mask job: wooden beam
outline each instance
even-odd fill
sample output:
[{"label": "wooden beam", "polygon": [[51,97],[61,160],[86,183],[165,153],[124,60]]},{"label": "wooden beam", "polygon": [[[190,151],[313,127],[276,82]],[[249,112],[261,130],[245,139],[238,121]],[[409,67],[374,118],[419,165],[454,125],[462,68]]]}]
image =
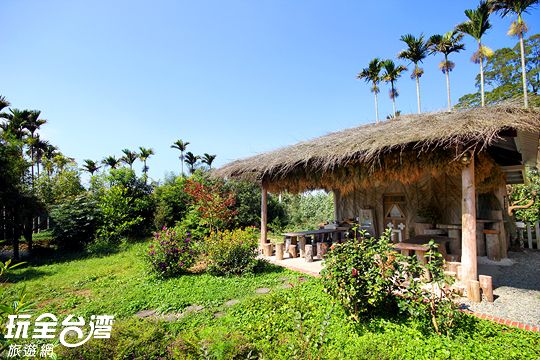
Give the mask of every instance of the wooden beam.
[{"label": "wooden beam", "polygon": [[339,208],[340,198],[340,194],[339,190],[335,189],[331,192],[333,192],[334,210],[334,220],[338,222],[342,219],[339,219]]},{"label": "wooden beam", "polygon": [[261,230],[260,243],[260,247],[263,248],[263,246],[267,241],[267,199],[268,193],[267,189],[264,185],[262,188],[261,194],[262,192],[261,201]]},{"label": "wooden beam", "polygon": [[467,284],[469,280],[477,281],[477,256],[476,233],[476,200],[474,167],[474,154],[469,164],[462,169],[462,260],[462,280]]}]

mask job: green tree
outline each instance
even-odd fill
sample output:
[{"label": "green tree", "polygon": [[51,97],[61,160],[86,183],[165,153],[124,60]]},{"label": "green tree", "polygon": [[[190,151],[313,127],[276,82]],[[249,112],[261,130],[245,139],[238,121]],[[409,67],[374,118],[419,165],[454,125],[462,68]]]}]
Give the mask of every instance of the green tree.
[{"label": "green tree", "polygon": [[[487,61],[484,70],[484,78],[486,89],[485,98],[486,104],[495,104],[504,101],[522,96],[522,86],[521,75],[520,46],[518,42],[513,48],[502,48],[495,51],[493,56]],[[534,104],[540,107],[540,100],[538,96],[540,93],[540,34],[535,34],[524,40],[527,71],[527,76],[529,88],[529,102]],[[456,106],[458,108],[469,108],[479,106],[481,101],[479,92],[463,95]],[[476,85],[479,86],[479,74],[476,79]]]},{"label": "green tree", "polygon": [[114,156],[108,156],[102,160],[102,164],[109,166],[110,169],[116,169],[120,163],[122,161]]},{"label": "green tree", "polygon": [[88,172],[93,176],[95,172],[99,170],[101,167],[102,166],[98,166],[96,162],[92,160],[88,159],[86,159],[82,161],[84,161],[83,170],[87,171]]},{"label": "green tree", "polygon": [[469,9],[465,10],[465,14],[468,20],[458,25],[455,29],[474,38],[478,44],[478,48],[471,58],[472,61],[480,65],[480,79],[481,101],[481,106],[485,106],[484,77],[484,72],[483,68],[484,64],[484,60],[493,55],[493,50],[482,44],[482,37],[491,27],[489,20],[491,9],[489,4],[486,0],[482,0],[476,9]]},{"label": "green tree", "polygon": [[524,106],[528,108],[527,73],[526,68],[525,49],[523,36],[528,30],[527,26],[523,19],[523,13],[526,13],[533,6],[538,4],[540,0],[489,0],[493,10],[499,12],[503,17],[511,13],[516,14],[517,20],[513,21],[508,32],[508,36],[518,36],[519,40],[522,79],[522,83],[524,102]]},{"label": "green tree", "polygon": [[394,118],[396,115],[396,107],[395,100],[399,95],[398,91],[395,87],[395,83],[400,76],[401,78],[401,73],[407,70],[406,66],[401,65],[397,65],[391,60],[385,60],[383,63],[383,71],[382,78],[386,83],[390,83],[391,87],[390,92],[389,90],[389,95],[392,101]]},{"label": "green tree", "polygon": [[442,35],[438,34],[431,36],[428,42],[431,54],[440,53],[444,55],[444,59],[438,66],[446,77],[447,97],[448,111],[451,111],[450,79],[448,74],[455,68],[455,63],[449,60],[449,55],[453,53],[457,53],[465,49],[464,45],[461,41],[464,35],[458,32],[454,30]]},{"label": "green tree", "polygon": [[139,157],[143,163],[143,171],[145,182],[147,181],[147,174],[148,170],[147,161],[150,156],[154,155],[154,149],[150,148],[139,147],[140,153],[139,152]]},{"label": "green tree", "polygon": [[185,156],[185,163],[189,166],[189,170],[192,175],[195,172],[196,166],[197,163],[200,158],[200,157],[195,155],[191,152],[187,152]]},{"label": "green tree", "polygon": [[184,162],[184,152],[186,151],[187,147],[190,143],[186,141],[187,142],[185,142],[181,140],[176,140],[172,146],[171,144],[171,148],[174,148],[180,151],[180,155],[179,158],[181,161],[181,176],[184,176],[184,170],[183,166]]},{"label": "green tree", "polygon": [[398,59],[406,59],[414,64],[414,69],[411,75],[411,79],[416,79],[417,103],[418,109],[418,113],[421,113],[420,83],[420,78],[423,74],[424,70],[418,66],[427,57],[429,50],[428,44],[424,39],[424,35],[422,34],[417,38],[410,34],[406,34],[399,39],[404,42],[408,47],[406,50],[401,51],[398,55]]},{"label": "green tree", "polygon": [[207,153],[204,153],[202,159],[202,163],[207,164],[210,170],[212,168],[212,164],[216,157],[216,155],[211,155]]},{"label": "green tree", "polygon": [[370,61],[367,68],[362,69],[362,71],[357,75],[357,79],[364,79],[367,83],[371,82],[371,91],[374,95],[375,101],[375,108],[376,122],[379,123],[378,100],[378,94],[380,91],[378,84],[379,84],[381,80],[381,76],[380,74],[383,66],[383,62],[377,58],[375,58]]},{"label": "green tree", "polygon": [[139,157],[137,153],[128,149],[123,149],[122,151],[124,154],[121,159],[121,161],[128,165],[130,168],[131,169],[133,168],[133,164]]}]

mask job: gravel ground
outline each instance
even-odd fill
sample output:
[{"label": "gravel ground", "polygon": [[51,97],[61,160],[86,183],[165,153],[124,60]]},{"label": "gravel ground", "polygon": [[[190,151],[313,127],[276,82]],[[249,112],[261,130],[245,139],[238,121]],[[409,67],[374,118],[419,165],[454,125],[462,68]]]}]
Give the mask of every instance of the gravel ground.
[{"label": "gravel ground", "polygon": [[513,264],[507,261],[501,265],[494,265],[494,262],[479,263],[478,268],[478,273],[484,275],[489,275],[493,277],[493,281],[495,300],[492,304],[484,301],[478,304],[472,303],[462,298],[463,305],[475,312],[487,314],[536,326],[540,326],[540,250],[526,250],[519,252],[511,252],[507,255],[512,260]]}]

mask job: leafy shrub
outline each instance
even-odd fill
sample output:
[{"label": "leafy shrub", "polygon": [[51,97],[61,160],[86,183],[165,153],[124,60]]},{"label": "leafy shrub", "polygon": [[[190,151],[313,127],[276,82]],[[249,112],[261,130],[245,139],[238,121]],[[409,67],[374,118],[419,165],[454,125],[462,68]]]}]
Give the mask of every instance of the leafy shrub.
[{"label": "leafy shrub", "polygon": [[187,212],[190,199],[189,195],[184,190],[185,178],[180,176],[175,178],[167,179],[163,185],[156,187],[153,195],[156,206],[154,222],[156,228],[160,229],[165,226],[170,228],[183,219]]},{"label": "leafy shrub", "polygon": [[362,237],[359,241],[351,240],[341,244],[332,245],[331,250],[327,254],[325,267],[321,273],[326,291],[341,303],[356,321],[361,316],[373,315],[386,312],[394,314],[401,310],[427,326],[432,326],[437,334],[448,333],[455,324],[455,319],[458,315],[457,308],[452,300],[453,294],[449,286],[449,279],[444,275],[442,255],[436,251],[437,246],[432,239],[426,254],[428,265],[421,265],[415,255],[409,257],[401,255],[392,249],[388,230],[380,239]]},{"label": "leafy shrub", "polygon": [[226,230],[218,232],[213,232],[205,241],[205,246],[208,258],[208,269],[212,274],[219,275],[239,275],[245,273],[253,272],[258,264],[257,258],[257,232],[255,228],[245,228],[247,229]]},{"label": "leafy shrub", "polygon": [[390,246],[388,234],[384,234],[380,239],[363,237],[360,241],[348,241],[344,243],[332,245],[325,259],[325,267],[321,273],[326,291],[340,302],[352,316],[356,319],[369,313],[378,312],[388,306],[396,303],[392,295],[393,285],[392,278],[396,269],[397,261],[395,252]]},{"label": "leafy shrub", "polygon": [[139,236],[149,232],[152,224],[154,204],[151,196],[152,186],[145,184],[143,180],[138,178],[132,170],[124,168],[122,169],[112,170],[108,178],[109,187],[98,191],[99,206],[102,212],[102,221],[97,232],[97,236],[111,243],[118,243],[122,237]]},{"label": "leafy shrub", "polygon": [[101,212],[96,201],[86,193],[70,198],[66,198],[60,203],[53,206],[50,215],[52,226],[52,234],[56,245],[63,249],[78,249],[82,248],[93,240],[96,232],[96,229],[101,220]]},{"label": "leafy shrub", "polygon": [[186,272],[195,262],[197,254],[194,247],[194,243],[191,238],[190,233],[180,228],[170,228],[172,229],[163,228],[163,230],[155,233],[154,238],[149,247],[147,254],[147,259],[153,271],[163,277],[172,277]]}]

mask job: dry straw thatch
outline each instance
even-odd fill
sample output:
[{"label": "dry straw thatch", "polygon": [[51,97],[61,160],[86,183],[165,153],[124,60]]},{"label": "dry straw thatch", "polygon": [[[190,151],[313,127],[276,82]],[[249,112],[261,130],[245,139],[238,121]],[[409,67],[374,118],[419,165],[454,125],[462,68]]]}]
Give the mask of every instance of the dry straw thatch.
[{"label": "dry straw thatch", "polygon": [[[456,159],[464,149],[474,149],[479,156],[492,144],[500,138],[500,133],[505,130],[540,131],[540,111],[536,109],[525,109],[512,105],[505,104],[459,111],[404,115],[395,120],[348,129],[227,164],[214,173],[219,177],[245,179],[263,183],[272,191],[286,191],[298,192],[316,188],[339,189],[344,192],[371,185],[377,185],[389,180],[398,180],[404,183],[411,183],[427,172],[457,174],[460,168]],[[486,173],[497,168],[491,158],[484,154],[477,157],[479,167]]]}]

